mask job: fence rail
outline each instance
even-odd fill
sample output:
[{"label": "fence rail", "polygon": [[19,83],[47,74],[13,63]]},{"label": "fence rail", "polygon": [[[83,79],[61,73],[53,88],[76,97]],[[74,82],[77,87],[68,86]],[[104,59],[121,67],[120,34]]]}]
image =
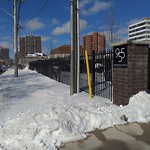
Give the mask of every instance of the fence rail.
[{"label": "fence rail", "polygon": [[34,70],[35,70],[40,73],[53,79],[59,82],[61,82],[69,85],[70,83],[70,59],[66,58],[55,58],[47,60],[42,60],[34,61],[29,63],[29,69]]}]

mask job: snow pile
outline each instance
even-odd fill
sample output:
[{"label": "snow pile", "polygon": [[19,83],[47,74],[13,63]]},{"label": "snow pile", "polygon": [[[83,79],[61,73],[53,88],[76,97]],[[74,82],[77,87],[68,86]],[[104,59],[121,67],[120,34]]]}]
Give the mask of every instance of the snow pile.
[{"label": "snow pile", "polygon": [[132,97],[131,97],[128,105],[124,107],[125,114],[127,117],[129,122],[149,122],[150,120],[150,95],[145,92],[142,91],[140,92]]},{"label": "snow pile", "polygon": [[36,53],[32,54],[27,54],[27,57],[31,57],[44,56],[48,56],[46,54],[40,53]]},{"label": "snow pile", "polygon": [[[7,71],[0,79],[0,99],[1,107],[5,106],[4,100],[7,101],[8,109],[4,109],[0,112],[6,117],[1,118],[0,131],[0,149],[34,149],[39,150],[44,149],[48,149],[54,150],[63,145],[64,143],[85,138],[89,134],[87,133],[94,130],[97,128],[103,129],[119,124],[124,124],[128,122],[146,122],[150,121],[150,96],[145,92],[140,92],[136,95],[131,98],[129,105],[119,107],[114,105],[104,98],[96,97],[95,96],[93,100],[89,100],[88,94],[84,93],[76,94],[73,96],[69,96],[69,87],[41,75],[35,72],[31,71],[25,69],[25,70],[20,71],[20,77],[14,79],[12,74],[12,70]],[[127,119],[122,119],[122,116],[125,116]]]}]

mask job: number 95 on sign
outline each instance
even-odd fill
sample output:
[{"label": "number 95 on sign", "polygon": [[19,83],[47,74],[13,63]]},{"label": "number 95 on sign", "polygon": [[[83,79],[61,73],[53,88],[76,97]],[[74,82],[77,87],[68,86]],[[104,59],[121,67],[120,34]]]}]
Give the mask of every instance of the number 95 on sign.
[{"label": "number 95 on sign", "polygon": [[128,57],[127,52],[127,45],[122,45],[118,46],[114,46],[113,52],[114,50],[113,54],[114,52],[114,66],[113,64],[114,68],[127,68],[127,55]]}]

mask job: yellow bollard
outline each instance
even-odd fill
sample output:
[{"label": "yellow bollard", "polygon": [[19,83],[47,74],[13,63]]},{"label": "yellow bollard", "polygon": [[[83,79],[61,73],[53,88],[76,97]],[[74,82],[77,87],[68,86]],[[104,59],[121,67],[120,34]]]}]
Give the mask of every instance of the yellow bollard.
[{"label": "yellow bollard", "polygon": [[92,99],[92,89],[91,84],[90,71],[89,64],[88,53],[86,49],[85,51],[86,63],[87,73],[88,81],[88,85],[89,89],[90,99]]}]

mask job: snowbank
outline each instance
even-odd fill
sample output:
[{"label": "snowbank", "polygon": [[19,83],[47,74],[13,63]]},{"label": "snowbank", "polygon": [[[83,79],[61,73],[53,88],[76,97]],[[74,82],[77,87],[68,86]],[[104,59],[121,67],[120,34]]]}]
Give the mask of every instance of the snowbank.
[{"label": "snowbank", "polygon": [[[94,97],[93,101],[88,99],[88,94],[84,93],[76,94],[73,96],[69,96],[69,86],[59,83],[33,71],[32,72],[26,69],[19,72],[19,78],[14,78],[12,74],[12,70],[8,71],[0,77],[0,98],[1,114],[3,114],[3,118],[1,118],[0,131],[0,149],[34,149],[39,150],[48,149],[54,150],[63,145],[64,143],[85,138],[89,134],[87,133],[94,130],[97,128],[104,129],[119,124],[125,124],[128,122],[150,122],[150,96],[145,92],[140,92],[131,98],[129,104],[126,106],[121,106],[119,107],[114,105],[106,99],[98,97]],[[6,109],[6,101],[8,108]]]}]

